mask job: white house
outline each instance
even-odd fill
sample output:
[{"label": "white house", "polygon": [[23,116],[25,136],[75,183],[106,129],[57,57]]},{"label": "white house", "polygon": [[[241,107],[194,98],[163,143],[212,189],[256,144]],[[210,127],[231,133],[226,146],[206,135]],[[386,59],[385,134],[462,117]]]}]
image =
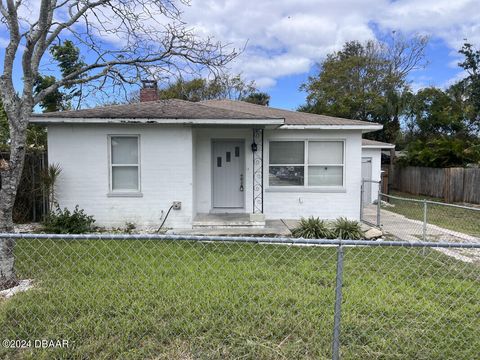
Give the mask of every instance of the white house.
[{"label": "white house", "polygon": [[[97,220],[97,224],[109,227],[121,226],[130,221],[141,227],[157,227],[174,206],[164,226],[172,228],[188,228],[205,225],[218,214],[232,213],[239,216],[226,215],[225,219],[236,218],[235,225],[263,225],[265,219],[296,219],[312,215],[327,219],[343,216],[358,220],[360,211],[360,190],[362,179],[362,158],[371,158],[371,179],[380,179],[380,146],[362,145],[362,134],[381,129],[381,124],[283,110],[236,101],[214,100],[197,103],[179,100],[160,100],[71,111],[33,115],[32,122],[46,125],[48,130],[48,162],[59,164],[62,172],[57,184],[57,199],[61,207],[73,208],[77,204]],[[148,94],[142,94],[142,100],[148,99]],[[143,89],[144,93],[156,89]]]},{"label": "white house", "polygon": [[364,196],[363,200],[366,204],[376,201],[378,197],[379,183],[377,182],[381,181],[381,160],[382,150],[387,150],[394,149],[395,145],[387,143],[365,139],[362,139],[362,178],[366,180],[372,180],[375,182],[364,182]]}]

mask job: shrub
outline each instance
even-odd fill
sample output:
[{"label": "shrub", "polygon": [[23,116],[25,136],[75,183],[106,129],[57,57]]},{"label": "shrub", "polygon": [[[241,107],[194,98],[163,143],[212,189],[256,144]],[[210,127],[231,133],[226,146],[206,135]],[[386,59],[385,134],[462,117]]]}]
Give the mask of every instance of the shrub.
[{"label": "shrub", "polygon": [[128,234],[132,234],[136,228],[136,225],[132,222],[128,222],[128,220],[125,224],[124,232]]},{"label": "shrub", "polygon": [[83,209],[79,209],[78,204],[72,213],[67,208],[61,209],[58,207],[46,217],[43,223],[44,231],[51,233],[66,234],[78,234],[94,231],[93,223],[95,222],[93,216],[86,215]]},{"label": "shrub", "polygon": [[336,237],[341,239],[345,239],[354,240],[364,239],[365,235],[364,231],[362,230],[359,222],[354,220],[349,220],[343,217],[339,217],[341,218],[336,219],[333,225],[333,231]]},{"label": "shrub", "polygon": [[327,224],[324,220],[320,220],[319,218],[310,217],[308,218],[302,218],[299,223],[297,227],[292,230],[292,234],[294,237],[310,239],[321,239],[326,238],[328,239],[335,238],[335,234],[330,230]]}]

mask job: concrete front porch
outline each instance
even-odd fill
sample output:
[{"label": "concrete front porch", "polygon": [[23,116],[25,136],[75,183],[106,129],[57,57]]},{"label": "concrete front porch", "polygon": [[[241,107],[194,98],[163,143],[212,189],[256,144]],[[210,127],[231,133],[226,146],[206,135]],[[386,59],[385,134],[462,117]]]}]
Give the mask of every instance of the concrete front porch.
[{"label": "concrete front porch", "polygon": [[[222,236],[254,236],[287,237],[291,236],[291,231],[297,224],[298,220],[266,220],[263,226],[244,226],[240,225],[234,226],[197,226],[192,229],[173,229],[168,231],[167,234],[186,235]],[[243,224],[247,223],[249,214],[215,214],[215,216],[220,215],[229,215],[227,216],[220,216],[224,222],[227,217],[236,218],[231,215],[244,215],[238,217],[236,223],[239,224]],[[214,214],[205,214],[209,216]],[[244,219],[241,221],[237,221],[240,219]],[[210,224],[214,223],[213,220]],[[205,225],[207,222],[203,222]]]},{"label": "concrete front porch", "polygon": [[263,214],[235,213],[198,213],[194,219],[192,225],[193,229],[206,228],[218,229],[221,228],[263,228],[265,225]]}]

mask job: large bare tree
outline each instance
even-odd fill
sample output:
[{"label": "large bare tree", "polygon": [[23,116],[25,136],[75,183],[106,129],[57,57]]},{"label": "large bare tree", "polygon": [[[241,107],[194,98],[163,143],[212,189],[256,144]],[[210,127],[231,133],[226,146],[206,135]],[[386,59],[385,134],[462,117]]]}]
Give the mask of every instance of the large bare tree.
[{"label": "large bare tree", "polygon": [[[10,161],[0,161],[0,233],[13,231],[12,211],[23,167],[26,148],[26,131],[32,111],[45,97],[63,87],[82,86],[106,91],[130,83],[138,83],[142,77],[164,77],[188,71],[218,70],[237,55],[235,51],[209,38],[199,38],[182,20],[181,6],[188,5],[187,0],[7,0],[0,0],[1,27],[8,31],[9,41],[3,53],[3,69],[0,76],[0,95],[8,120],[10,140]],[[35,92],[35,81],[42,72],[55,71],[48,49],[66,39],[72,40],[82,52],[81,66],[62,72],[55,82],[40,92]],[[0,289],[17,283],[14,271],[14,241],[3,238],[0,242]]]}]

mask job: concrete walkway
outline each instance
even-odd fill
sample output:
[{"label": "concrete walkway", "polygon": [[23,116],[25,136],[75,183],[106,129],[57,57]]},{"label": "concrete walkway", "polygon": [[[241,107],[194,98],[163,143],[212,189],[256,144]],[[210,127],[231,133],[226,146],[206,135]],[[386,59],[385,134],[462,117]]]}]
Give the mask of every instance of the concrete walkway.
[{"label": "concrete walkway", "polygon": [[[390,237],[394,239],[412,242],[416,242],[423,241],[423,222],[410,219],[402,215],[381,208],[381,227],[387,238]],[[425,241],[434,242],[471,243],[480,243],[480,238],[447,229],[431,224],[427,224],[426,231],[426,237]],[[451,249],[443,248],[437,250],[464,262],[475,263],[480,264],[480,249]],[[376,219],[376,205],[370,205],[364,209],[364,217],[367,219]]]}]

